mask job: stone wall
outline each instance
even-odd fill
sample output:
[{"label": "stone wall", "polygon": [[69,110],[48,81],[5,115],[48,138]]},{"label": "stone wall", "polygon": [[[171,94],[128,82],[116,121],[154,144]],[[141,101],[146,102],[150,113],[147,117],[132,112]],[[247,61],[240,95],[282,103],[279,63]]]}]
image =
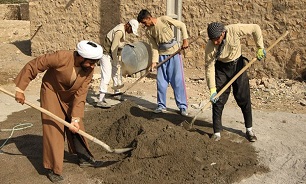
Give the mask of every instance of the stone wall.
[{"label": "stone wall", "polygon": [[19,4],[0,4],[0,10],[1,8],[0,15],[0,20],[29,20],[29,7],[28,3],[21,3]]},{"label": "stone wall", "polygon": [[[259,24],[262,29],[266,48],[271,44],[287,30],[290,31],[289,35],[281,42],[274,47],[267,55],[267,59],[263,62],[256,62],[249,70],[249,76],[260,78],[264,77],[285,78],[301,78],[302,74],[306,71],[306,45],[303,39],[306,35],[305,31],[306,23],[306,2],[298,0],[226,0],[185,0],[183,3],[183,21],[186,23],[191,40],[199,35],[199,31],[204,31],[203,35],[196,42],[191,44],[189,49],[185,53],[185,67],[193,67],[204,68],[204,62],[203,57],[206,41],[207,43],[206,28],[207,24],[213,21],[220,21],[225,24],[238,23],[254,23]],[[74,49],[75,45],[79,40],[88,39],[100,42],[104,34],[118,23],[125,22],[132,18],[136,18],[139,11],[144,8],[150,10],[154,17],[164,15],[166,10],[166,0],[142,0],[126,1],[112,0],[112,2],[105,0],[79,1],[81,0],[59,0],[41,1],[31,0],[30,5],[31,35],[33,35],[32,41],[32,55],[35,56],[52,51],[60,49]],[[255,56],[256,48],[251,35],[243,39],[243,54],[251,59]],[[140,36],[137,38],[129,35],[129,41],[146,41],[142,28],[140,28]]]}]

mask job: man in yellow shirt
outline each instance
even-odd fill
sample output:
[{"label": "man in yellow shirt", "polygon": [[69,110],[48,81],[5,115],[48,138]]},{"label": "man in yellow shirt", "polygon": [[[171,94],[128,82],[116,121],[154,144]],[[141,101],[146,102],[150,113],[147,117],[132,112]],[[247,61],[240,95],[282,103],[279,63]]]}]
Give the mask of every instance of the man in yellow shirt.
[{"label": "man in yellow shirt", "polygon": [[[146,33],[153,52],[151,69],[154,69],[157,63],[164,60],[179,49],[179,45],[174,36],[174,33],[171,26],[174,26],[180,29],[182,33],[183,41],[182,48],[184,49],[188,47],[188,36],[186,27],[184,23],[180,21],[175,20],[168,16],[163,16],[156,18],[152,17],[148,10],[141,10],[138,15],[137,20],[141,23],[146,26]],[[166,111],[166,95],[169,82],[173,88],[176,104],[180,110],[180,114],[184,116],[188,116],[187,109],[187,99],[182,59],[180,54],[177,54],[157,68],[157,108],[153,111],[156,113],[161,113]]]},{"label": "man in yellow shirt", "polygon": [[[210,90],[211,97],[210,98],[213,103],[213,124],[214,134],[212,137],[215,141],[219,141],[221,139],[222,123],[222,112],[230,94],[231,89],[230,87],[218,98],[220,99],[215,98],[216,94],[244,67],[244,58],[241,52],[241,45],[240,40],[242,36],[252,34],[258,49],[257,54],[257,59],[259,60],[263,59],[266,55],[264,48],[262,33],[260,27],[256,24],[235,24],[224,26],[222,23],[214,22],[208,25],[207,31],[209,39],[205,51],[206,75],[207,83]],[[233,94],[238,105],[241,109],[245,121],[246,133],[246,138],[251,142],[258,140],[252,129],[252,114],[249,83],[249,80],[246,72],[243,72],[232,85],[233,89]]]}]

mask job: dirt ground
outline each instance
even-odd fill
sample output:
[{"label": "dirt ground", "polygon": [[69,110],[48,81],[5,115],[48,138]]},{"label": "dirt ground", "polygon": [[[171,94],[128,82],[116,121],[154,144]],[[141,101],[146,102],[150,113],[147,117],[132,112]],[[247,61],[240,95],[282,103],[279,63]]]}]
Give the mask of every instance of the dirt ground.
[{"label": "dirt ground", "polygon": [[[151,74],[124,94],[127,101],[121,103],[109,97],[107,101],[115,106],[109,109],[101,109],[94,106],[97,99],[97,91],[99,72],[98,67],[88,95],[84,120],[86,128],[86,132],[114,148],[132,147],[132,151],[122,154],[109,153],[99,145],[89,140],[90,147],[96,159],[105,161],[105,167],[99,169],[78,167],[76,156],[68,153],[66,148],[64,162],[64,183],[177,183],[232,183],[247,184],[278,183],[291,184],[306,183],[306,108],[305,103],[306,87],[305,82],[288,80],[256,79],[251,80],[254,129],[259,141],[250,144],[245,138],[245,131],[242,114],[231,95],[225,108],[223,118],[224,129],[221,141],[217,142],[210,140],[212,132],[211,109],[204,110],[195,122],[195,131],[188,131],[179,125],[184,121],[190,122],[194,116],[199,110],[191,107],[202,102],[206,103],[208,99],[208,92],[204,78],[204,71],[197,69],[185,69],[186,82],[188,97],[190,117],[181,117],[175,105],[172,91],[169,87],[167,102],[168,106],[168,112],[164,114],[155,114],[151,111],[156,107],[156,97],[155,74]],[[13,98],[0,92],[0,159],[1,163],[0,172],[1,183],[50,183],[42,166],[42,135],[40,117],[40,112],[25,105],[17,104]],[[18,30],[9,41],[1,40],[0,59],[0,83],[3,88],[14,93],[13,78],[23,65],[32,58],[29,54],[29,40],[30,36],[19,30],[27,27],[27,22],[20,23]],[[26,91],[26,97],[28,102],[39,105],[40,76],[31,83]],[[138,78],[123,77],[124,85],[123,92]],[[2,33],[9,35],[15,31],[5,29]],[[4,22],[14,29],[16,22]],[[266,83],[275,85],[270,86]]]}]

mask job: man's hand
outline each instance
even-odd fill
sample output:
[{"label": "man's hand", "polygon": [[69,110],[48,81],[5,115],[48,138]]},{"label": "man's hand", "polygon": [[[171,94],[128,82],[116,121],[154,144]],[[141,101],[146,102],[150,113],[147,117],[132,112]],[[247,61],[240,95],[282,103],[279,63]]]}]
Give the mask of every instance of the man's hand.
[{"label": "man's hand", "polygon": [[212,103],[216,103],[217,102],[219,98],[215,98],[216,94],[217,96],[216,88],[211,88],[210,91],[210,100]]},{"label": "man's hand", "polygon": [[257,54],[257,58],[259,61],[266,57],[266,52],[264,48],[260,48],[259,50],[258,48]]},{"label": "man's hand", "polygon": [[152,72],[156,70],[157,63],[156,62],[152,62],[152,64],[150,70]]},{"label": "man's hand", "polygon": [[182,49],[187,49],[189,46],[188,40],[187,39],[183,39],[183,42]]},{"label": "man's hand", "polygon": [[71,125],[74,127],[69,128],[70,131],[74,133],[77,133],[79,130],[79,123],[80,119],[78,118],[72,118],[71,123]]},{"label": "man's hand", "polygon": [[25,97],[24,93],[16,91],[15,95],[15,99],[17,103],[21,103],[23,105],[25,101]]}]

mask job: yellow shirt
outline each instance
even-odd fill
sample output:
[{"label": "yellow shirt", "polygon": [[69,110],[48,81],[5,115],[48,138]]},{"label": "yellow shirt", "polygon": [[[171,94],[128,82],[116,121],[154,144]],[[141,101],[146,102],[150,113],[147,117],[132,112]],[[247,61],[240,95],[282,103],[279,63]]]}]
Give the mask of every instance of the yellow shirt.
[{"label": "yellow shirt", "polygon": [[159,50],[157,46],[161,43],[166,43],[170,41],[174,38],[174,33],[171,27],[171,26],[175,26],[181,30],[183,39],[187,39],[188,37],[186,26],[183,22],[176,20],[168,16],[162,16],[157,18],[157,21],[155,25],[147,28],[146,33],[152,48],[152,62],[158,62],[158,56],[161,55],[168,55],[172,54],[178,50],[179,48],[178,44],[176,44],[170,48],[166,50]]},{"label": "yellow shirt", "polygon": [[[240,38],[245,35],[250,35],[252,34],[256,44],[257,48],[264,48],[262,33],[260,28],[259,25],[255,24],[234,24],[226,26],[225,27],[226,31],[227,31],[226,35],[224,48],[218,60],[223,62],[225,63],[230,62],[236,59],[241,56],[242,52],[241,51],[241,47]],[[216,59],[215,56],[219,46],[218,45],[214,45],[212,41],[210,40],[209,40],[206,46],[205,53],[205,65],[207,84],[209,88],[209,89],[214,88],[216,87],[215,80],[215,63]]]}]

